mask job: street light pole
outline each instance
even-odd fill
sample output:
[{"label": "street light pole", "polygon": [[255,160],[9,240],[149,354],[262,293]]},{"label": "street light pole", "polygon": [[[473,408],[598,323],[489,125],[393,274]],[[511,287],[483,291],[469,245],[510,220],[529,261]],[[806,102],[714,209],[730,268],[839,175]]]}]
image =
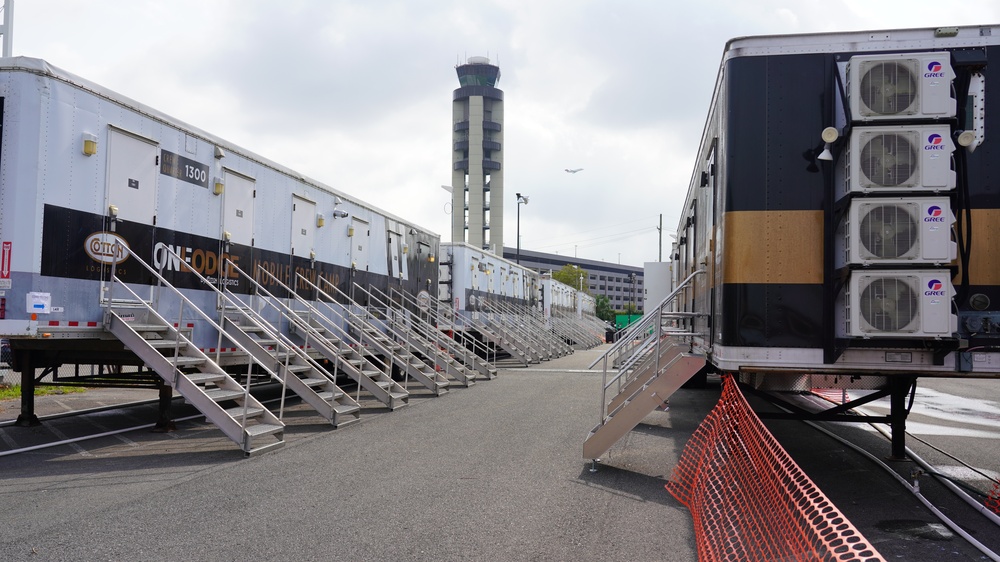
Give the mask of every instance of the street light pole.
[{"label": "street light pole", "polygon": [[520,193],[516,193],[517,201],[517,245],[516,262],[519,266],[520,260],[520,246],[521,242],[520,235],[520,206],[528,203],[528,196],[524,195]]},{"label": "street light pole", "polygon": [[631,305],[632,309],[630,311],[630,324],[631,322],[631,317],[633,313],[637,311],[637,308],[635,304],[635,289],[636,275],[634,272],[630,274],[631,288]]}]

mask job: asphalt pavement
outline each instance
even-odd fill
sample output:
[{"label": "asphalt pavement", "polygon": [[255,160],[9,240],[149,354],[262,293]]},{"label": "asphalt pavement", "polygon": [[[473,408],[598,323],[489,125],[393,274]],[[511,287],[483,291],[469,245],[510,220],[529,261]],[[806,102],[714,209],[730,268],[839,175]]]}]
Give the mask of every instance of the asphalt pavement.
[{"label": "asphalt pavement", "polygon": [[[290,405],[284,412],[286,447],[245,460],[237,447],[187,405],[176,404],[177,431],[163,434],[141,430],[8,456],[11,448],[154,422],[155,405],[114,409],[84,416],[46,420],[40,428],[16,428],[3,421],[17,417],[18,401],[0,401],[0,495],[5,516],[0,528],[0,560],[236,560],[241,559],[472,560],[697,560],[691,516],[664,488],[690,436],[719,398],[719,380],[712,376],[706,389],[682,389],[671,398],[669,410],[654,412],[610,450],[594,474],[582,456],[582,440],[598,421],[601,372],[585,368],[603,351],[599,348],[526,368],[503,368],[498,377],[436,397],[412,385],[410,406],[391,412],[362,394],[362,422],[334,430],[304,404]],[[982,556],[938,523],[903,487],[864,458],[798,421],[766,424],[802,468],[880,553],[890,560],[983,560]],[[41,418],[75,409],[103,407],[157,397],[154,390],[97,389],[37,398],[36,411]],[[950,445],[966,441],[983,456],[972,462],[996,470],[995,404],[990,397],[974,416],[976,431],[950,429],[943,436]],[[939,411],[955,425],[954,414],[972,411],[967,403],[941,396],[963,394],[960,380],[952,388],[930,383],[937,393],[927,412]],[[885,439],[860,425],[829,425],[884,457],[889,451]],[[981,541],[996,535],[996,529],[968,518],[960,523]],[[914,408],[912,429],[920,429],[929,414]],[[913,465],[905,462],[894,467],[905,475]]]},{"label": "asphalt pavement", "polygon": [[[602,351],[593,349],[525,369],[503,369],[497,378],[436,397],[415,393],[409,406],[390,413],[368,400],[359,423],[333,430],[302,404],[286,409],[286,447],[248,460],[219,431],[198,420],[178,423],[178,431],[165,434],[136,432],[0,458],[0,493],[7,518],[0,528],[0,560],[235,560],[239,559],[472,560],[697,560],[690,514],[663,488],[688,438],[718,398],[718,389],[680,391],[667,412],[655,412],[615,447],[595,474],[582,458],[582,442],[599,417],[600,372],[585,369]],[[38,399],[38,415],[48,414],[47,403],[97,400],[84,394]]]}]

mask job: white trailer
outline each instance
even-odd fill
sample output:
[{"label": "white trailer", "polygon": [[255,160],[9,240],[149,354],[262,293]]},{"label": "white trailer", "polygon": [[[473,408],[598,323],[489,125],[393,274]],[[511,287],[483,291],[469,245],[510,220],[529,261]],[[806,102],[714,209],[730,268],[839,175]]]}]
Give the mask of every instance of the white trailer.
[{"label": "white trailer", "polygon": [[479,310],[477,303],[486,298],[498,298],[508,300],[532,307],[539,303],[540,275],[532,270],[497,256],[489,252],[464,243],[442,243],[441,248],[443,258],[441,262],[439,300],[450,305],[455,312],[473,312]]},{"label": "white trailer", "polygon": [[593,297],[523,266],[463,243],[441,244],[442,258],[440,276],[439,300],[448,313],[448,326],[478,342],[501,349],[525,365],[571,353],[573,345],[591,347],[603,341],[603,331],[595,317],[596,307]]},{"label": "white trailer", "polygon": [[[0,337],[10,339],[15,368],[22,371],[30,389],[36,368],[53,369],[64,363],[153,366],[110,329],[116,322],[133,323],[132,334],[156,316],[182,335],[195,352],[211,355],[212,364],[249,364],[252,354],[221,335],[226,309],[265,292],[286,303],[317,299],[317,286],[355,296],[354,285],[399,288],[428,299],[438,282],[438,235],[105,88],[33,58],[0,58]],[[294,339],[288,313],[275,304],[259,318],[271,322],[277,338]],[[176,298],[163,298],[166,285],[175,287]],[[31,405],[22,402],[22,415],[32,419]],[[171,369],[180,370],[180,359],[174,359]]]}]

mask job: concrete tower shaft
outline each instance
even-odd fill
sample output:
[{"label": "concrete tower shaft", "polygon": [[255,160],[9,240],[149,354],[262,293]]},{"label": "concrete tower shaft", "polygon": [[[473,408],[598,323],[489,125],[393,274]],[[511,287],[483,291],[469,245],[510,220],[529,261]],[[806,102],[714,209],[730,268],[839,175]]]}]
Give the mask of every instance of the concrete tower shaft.
[{"label": "concrete tower shaft", "polygon": [[453,92],[453,207],[452,242],[465,242],[475,247],[486,249],[500,256],[503,250],[503,92],[496,87],[501,70],[484,57],[470,57],[466,63],[455,67],[461,86]]}]

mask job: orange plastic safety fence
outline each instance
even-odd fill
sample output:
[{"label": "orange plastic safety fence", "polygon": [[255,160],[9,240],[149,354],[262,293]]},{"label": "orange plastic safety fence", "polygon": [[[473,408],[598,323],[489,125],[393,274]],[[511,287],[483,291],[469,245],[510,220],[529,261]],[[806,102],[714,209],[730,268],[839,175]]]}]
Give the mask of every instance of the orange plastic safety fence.
[{"label": "orange plastic safety fence", "polygon": [[986,507],[1000,516],[1000,481],[995,481],[992,489],[985,500]]},{"label": "orange plastic safety fence", "polygon": [[750,408],[735,382],[726,375],[720,401],[695,432],[685,448],[667,489],[690,510],[693,519],[699,558],[705,561],[771,561],[780,560],[879,561],[884,559],[795,463]]}]

